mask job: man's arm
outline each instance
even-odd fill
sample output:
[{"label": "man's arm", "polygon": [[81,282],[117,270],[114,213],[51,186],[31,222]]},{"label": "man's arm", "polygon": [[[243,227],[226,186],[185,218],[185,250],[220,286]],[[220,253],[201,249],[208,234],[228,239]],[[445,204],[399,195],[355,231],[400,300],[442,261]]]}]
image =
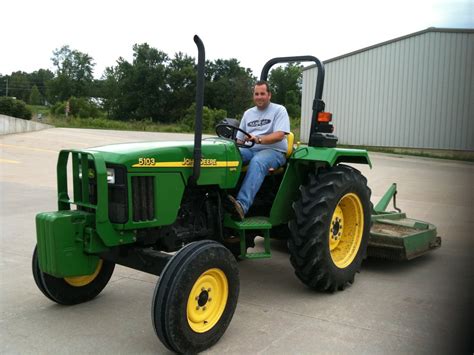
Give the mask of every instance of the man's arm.
[{"label": "man's arm", "polygon": [[248,136],[244,138],[248,141],[253,141],[258,144],[271,144],[276,143],[283,140],[285,137],[286,133],[282,131],[278,131],[265,135],[257,136],[251,135],[250,139]]}]

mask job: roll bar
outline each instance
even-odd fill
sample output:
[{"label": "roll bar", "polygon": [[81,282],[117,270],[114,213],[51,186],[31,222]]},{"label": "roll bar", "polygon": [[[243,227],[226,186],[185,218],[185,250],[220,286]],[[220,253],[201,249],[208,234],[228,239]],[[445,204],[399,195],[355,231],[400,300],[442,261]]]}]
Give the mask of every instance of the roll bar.
[{"label": "roll bar", "polygon": [[324,111],[325,105],[322,100],[325,72],[324,66],[321,61],[317,58],[310,55],[300,56],[279,57],[271,59],[265,64],[261,72],[260,80],[267,80],[268,74],[271,67],[276,64],[281,63],[306,62],[313,62],[316,64],[318,71],[315,94],[313,102],[312,109],[311,126],[310,135],[317,131],[316,130],[318,123],[317,119],[318,113]]}]

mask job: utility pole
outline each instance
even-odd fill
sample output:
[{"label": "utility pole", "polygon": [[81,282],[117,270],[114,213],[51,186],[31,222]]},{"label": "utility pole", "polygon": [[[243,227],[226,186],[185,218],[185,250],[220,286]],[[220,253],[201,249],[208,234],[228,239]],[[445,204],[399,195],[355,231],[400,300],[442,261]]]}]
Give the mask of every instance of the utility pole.
[{"label": "utility pole", "polygon": [[6,78],[6,92],[5,96],[8,96],[8,78]]}]

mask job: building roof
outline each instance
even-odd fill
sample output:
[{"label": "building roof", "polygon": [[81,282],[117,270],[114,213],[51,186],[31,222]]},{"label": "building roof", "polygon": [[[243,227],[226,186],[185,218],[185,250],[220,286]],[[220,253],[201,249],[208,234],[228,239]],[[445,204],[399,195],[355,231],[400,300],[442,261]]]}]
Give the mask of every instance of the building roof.
[{"label": "building roof", "polygon": [[[412,37],[421,35],[427,33],[431,32],[454,33],[474,33],[474,29],[447,28],[443,28],[429,27],[429,28],[416,32],[386,41],[373,45],[354,51],[323,61],[324,64],[334,61],[357,54],[379,47],[386,45]],[[310,65],[302,70],[307,70],[315,67],[315,65]]]}]

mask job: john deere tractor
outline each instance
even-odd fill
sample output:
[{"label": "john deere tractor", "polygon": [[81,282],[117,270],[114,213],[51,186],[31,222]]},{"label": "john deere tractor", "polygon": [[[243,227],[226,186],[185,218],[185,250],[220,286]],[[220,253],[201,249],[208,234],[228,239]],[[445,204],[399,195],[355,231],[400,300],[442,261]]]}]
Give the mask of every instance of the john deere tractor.
[{"label": "john deere tractor", "polygon": [[[100,293],[111,278],[115,265],[119,264],[159,276],[152,302],[152,321],[156,334],[165,346],[175,352],[198,352],[209,348],[220,339],[232,319],[239,295],[239,274],[236,259],[257,259],[271,257],[270,237],[287,238],[291,263],[298,278],[306,285],[314,290],[331,292],[344,289],[354,278],[367,254],[398,259],[410,259],[440,245],[434,225],[406,218],[400,211],[385,212],[389,202],[395,199],[396,185],[392,186],[376,206],[372,207],[366,178],[349,164],[371,164],[367,151],[336,148],[337,139],[332,133],[331,114],[326,112],[322,98],[324,79],[324,65],[314,56],[304,56],[275,58],[267,62],[261,73],[261,79],[265,80],[271,67],[276,63],[312,61],[317,66],[318,72],[308,145],[295,145],[290,134],[288,140],[287,164],[279,170],[269,172],[251,210],[243,221],[234,221],[224,207],[226,196],[238,190],[246,170],[242,162],[237,139],[238,126],[230,119],[216,127],[217,137],[202,139],[202,117],[205,55],[203,42],[195,35],[194,40],[198,48],[195,142],[155,142],[111,145],[81,150],[64,150],[60,152],[57,164],[58,211],[41,213],[36,216],[37,242],[32,263],[34,280],[43,294],[54,302],[71,305],[89,301]],[[256,235],[263,238],[263,251],[251,251]]]}]

